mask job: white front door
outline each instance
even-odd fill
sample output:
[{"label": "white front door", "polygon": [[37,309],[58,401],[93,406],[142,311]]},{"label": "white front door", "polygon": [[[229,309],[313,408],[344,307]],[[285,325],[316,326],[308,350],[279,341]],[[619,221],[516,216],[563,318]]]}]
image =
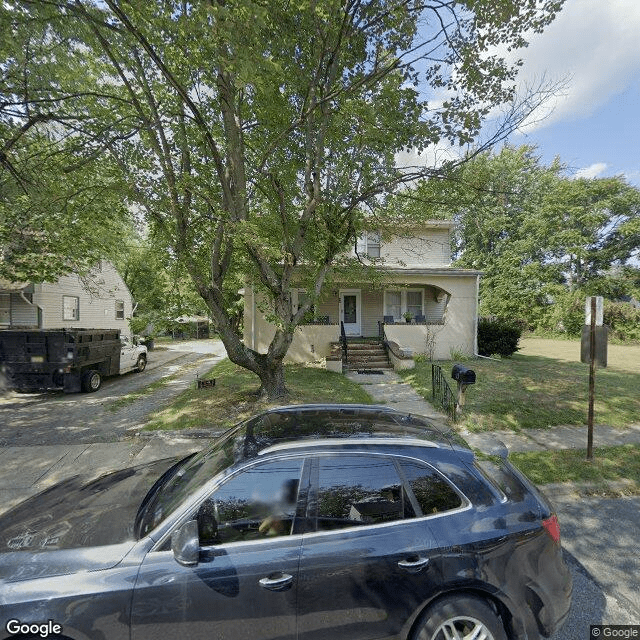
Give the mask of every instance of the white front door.
[{"label": "white front door", "polygon": [[361,336],[361,291],[357,288],[352,290],[344,290],[340,291],[340,320],[344,323],[345,335],[356,336]]}]

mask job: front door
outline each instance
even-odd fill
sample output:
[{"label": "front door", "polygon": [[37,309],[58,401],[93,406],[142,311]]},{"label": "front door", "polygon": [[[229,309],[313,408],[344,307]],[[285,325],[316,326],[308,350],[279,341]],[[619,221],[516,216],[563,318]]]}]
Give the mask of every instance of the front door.
[{"label": "front door", "polygon": [[340,292],[340,317],[344,325],[346,335],[355,336],[361,335],[361,294],[360,290],[344,290]]}]

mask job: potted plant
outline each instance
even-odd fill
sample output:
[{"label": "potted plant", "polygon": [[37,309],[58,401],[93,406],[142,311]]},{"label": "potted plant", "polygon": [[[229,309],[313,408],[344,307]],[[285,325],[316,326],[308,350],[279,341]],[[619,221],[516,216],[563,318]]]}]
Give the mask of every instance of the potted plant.
[{"label": "potted plant", "polygon": [[413,317],[412,313],[408,311],[404,313],[403,316],[405,319],[406,323],[410,323]]}]

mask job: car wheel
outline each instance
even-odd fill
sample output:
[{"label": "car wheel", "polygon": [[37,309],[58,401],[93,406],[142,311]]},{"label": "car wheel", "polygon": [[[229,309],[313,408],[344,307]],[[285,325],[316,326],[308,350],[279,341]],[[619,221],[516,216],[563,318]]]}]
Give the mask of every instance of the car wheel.
[{"label": "car wheel", "polygon": [[147,360],[145,356],[141,355],[138,358],[136,367],[138,372],[142,372],[146,368]]},{"label": "car wheel", "polygon": [[506,632],[500,618],[486,601],[472,596],[460,595],[462,596],[449,596],[438,601],[426,610],[421,619],[420,625],[414,638],[416,640],[469,640],[480,638],[487,640],[507,640]]},{"label": "car wheel", "polygon": [[82,387],[85,392],[95,392],[100,388],[102,380],[101,376],[99,372],[95,370],[90,370],[83,373],[82,380]]}]

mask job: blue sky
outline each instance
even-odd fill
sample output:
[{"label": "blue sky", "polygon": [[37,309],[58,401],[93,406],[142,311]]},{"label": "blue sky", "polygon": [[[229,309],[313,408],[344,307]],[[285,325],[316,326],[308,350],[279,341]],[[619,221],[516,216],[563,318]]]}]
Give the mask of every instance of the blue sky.
[{"label": "blue sky", "polygon": [[640,186],[640,0],[566,0],[563,10],[543,34],[532,34],[528,48],[517,53],[525,61],[520,77],[522,83],[530,83],[544,74],[550,79],[567,81],[562,94],[557,96],[537,115],[545,117],[542,121],[525,128],[523,132],[510,136],[510,144],[535,143],[545,163],[557,156],[577,175],[589,177],[624,175],[632,184]]}]

